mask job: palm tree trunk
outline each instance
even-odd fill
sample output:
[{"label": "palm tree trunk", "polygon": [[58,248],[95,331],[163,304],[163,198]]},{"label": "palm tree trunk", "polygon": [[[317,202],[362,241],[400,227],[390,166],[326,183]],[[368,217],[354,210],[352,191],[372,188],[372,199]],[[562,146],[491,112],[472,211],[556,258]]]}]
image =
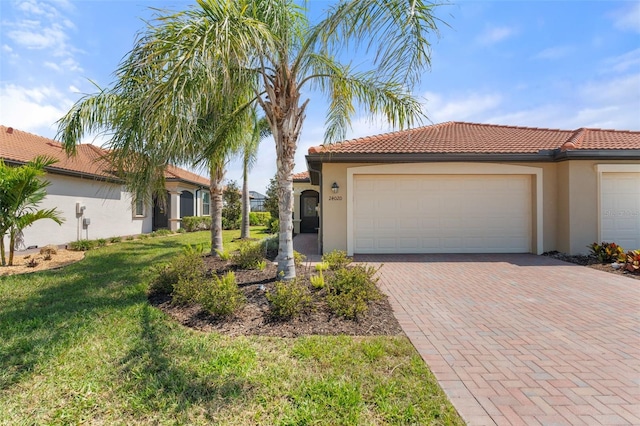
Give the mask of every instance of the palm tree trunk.
[{"label": "palm tree trunk", "polygon": [[1,266],[5,266],[6,265],[5,250],[4,235],[1,235],[0,238],[0,264]]},{"label": "palm tree trunk", "polygon": [[12,229],[10,232],[9,249],[9,253],[8,266],[13,266],[14,253],[15,249],[15,234]]},{"label": "palm tree trunk", "polygon": [[242,204],[242,215],[241,238],[246,239],[250,238],[250,200],[248,184],[248,160],[245,155],[243,167],[243,181]]},{"label": "palm tree trunk", "polygon": [[222,230],[223,187],[222,182],[225,174],[224,165],[212,162],[211,169],[210,185],[211,205],[211,215],[212,219],[211,228],[211,255],[218,256],[218,252],[222,253],[224,249],[223,245]]}]

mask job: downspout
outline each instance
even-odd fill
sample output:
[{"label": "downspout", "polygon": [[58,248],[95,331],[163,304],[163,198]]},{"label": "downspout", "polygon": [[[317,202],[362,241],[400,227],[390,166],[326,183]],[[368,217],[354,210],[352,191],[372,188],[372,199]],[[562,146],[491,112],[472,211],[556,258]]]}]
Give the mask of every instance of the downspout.
[{"label": "downspout", "polygon": [[324,204],[322,200],[323,198],[323,178],[321,170],[315,169],[309,166],[309,163],[307,163],[309,171],[318,173],[319,177],[319,184],[320,192],[319,190],[320,195],[319,199],[320,205],[320,223],[318,239],[318,254],[321,256],[323,253],[323,223],[324,219],[323,212]]}]

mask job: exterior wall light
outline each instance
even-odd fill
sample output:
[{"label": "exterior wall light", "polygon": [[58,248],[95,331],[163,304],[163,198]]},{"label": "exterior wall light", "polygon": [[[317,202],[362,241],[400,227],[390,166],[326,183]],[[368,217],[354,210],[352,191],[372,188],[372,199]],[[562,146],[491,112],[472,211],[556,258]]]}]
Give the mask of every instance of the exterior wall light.
[{"label": "exterior wall light", "polygon": [[331,188],[333,192],[334,193],[338,193],[339,189],[339,187],[337,183],[338,182],[334,182],[331,187]]}]

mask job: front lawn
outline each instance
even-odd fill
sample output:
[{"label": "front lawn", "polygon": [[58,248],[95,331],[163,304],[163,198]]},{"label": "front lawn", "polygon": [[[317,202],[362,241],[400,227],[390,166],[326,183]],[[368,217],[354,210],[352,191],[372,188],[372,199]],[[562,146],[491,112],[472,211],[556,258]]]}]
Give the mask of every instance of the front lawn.
[{"label": "front lawn", "polygon": [[[179,252],[185,244],[208,244],[209,232],[125,242],[89,251],[84,260],[61,270],[22,275],[0,277],[0,424],[266,424],[310,424],[325,425],[348,424],[463,424],[415,350],[405,337],[386,337],[309,336],[292,339],[254,336],[230,337],[221,334],[200,332],[185,328],[148,303],[146,292],[153,264],[167,259]],[[232,240],[240,231],[226,233],[225,243]]]}]

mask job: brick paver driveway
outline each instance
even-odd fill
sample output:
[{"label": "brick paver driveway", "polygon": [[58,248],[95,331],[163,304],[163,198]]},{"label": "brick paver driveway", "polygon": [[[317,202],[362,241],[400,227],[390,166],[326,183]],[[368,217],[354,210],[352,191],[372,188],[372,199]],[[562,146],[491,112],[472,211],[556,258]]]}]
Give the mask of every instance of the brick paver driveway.
[{"label": "brick paver driveway", "polygon": [[519,425],[640,424],[640,281],[534,255],[454,255],[359,256],[355,260],[382,264],[380,285],[390,298],[397,317],[404,330],[435,375],[457,409],[469,425]]}]

